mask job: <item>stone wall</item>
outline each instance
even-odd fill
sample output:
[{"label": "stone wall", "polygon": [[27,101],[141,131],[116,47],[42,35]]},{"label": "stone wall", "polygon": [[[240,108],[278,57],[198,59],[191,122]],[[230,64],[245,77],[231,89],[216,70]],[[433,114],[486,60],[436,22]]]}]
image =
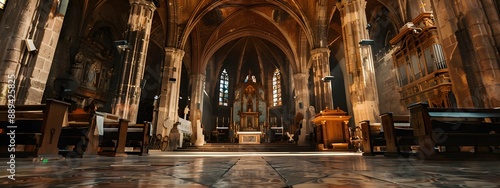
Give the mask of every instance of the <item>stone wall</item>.
[{"label": "stone wall", "polygon": [[375,63],[375,69],[378,92],[380,111],[380,113],[392,112],[395,114],[408,114],[406,107],[401,104],[400,101],[399,87],[395,69],[393,63],[392,54],[395,50],[392,50],[386,53],[382,52],[376,56]]}]

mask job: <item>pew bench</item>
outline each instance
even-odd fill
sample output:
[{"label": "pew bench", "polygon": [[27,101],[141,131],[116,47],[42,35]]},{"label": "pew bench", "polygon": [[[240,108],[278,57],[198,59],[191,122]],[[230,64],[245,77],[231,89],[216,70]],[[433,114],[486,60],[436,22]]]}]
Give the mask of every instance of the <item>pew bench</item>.
[{"label": "pew bench", "polygon": [[415,153],[412,148],[417,148],[418,144],[418,139],[414,136],[413,129],[410,125],[410,115],[394,115],[390,111],[389,113],[380,114],[381,119],[381,123],[384,131],[384,135],[386,143],[386,151],[383,156],[393,157],[402,156],[408,156]]},{"label": "pew bench", "polygon": [[92,113],[69,113],[67,117],[67,125],[63,126],[59,140],[59,154],[69,158],[84,157],[96,157],[97,155],[99,140],[99,136],[95,134],[96,132],[95,115]]},{"label": "pew bench", "polygon": [[[148,149],[150,136],[151,125],[148,121],[141,124],[130,124],[127,120],[121,119],[117,116],[105,113],[96,112],[95,114],[68,114],[68,125],[63,128],[59,143],[60,153],[68,157],[95,157],[99,155],[110,156],[126,156],[129,154],[148,155],[149,151]],[[101,121],[102,126],[98,126],[98,121]]]},{"label": "pew bench", "polygon": [[45,104],[37,105],[15,105],[15,117],[12,119],[16,122],[11,123],[9,117],[9,107],[5,105],[0,106],[0,157],[11,157],[11,153],[16,157],[33,157],[41,159],[46,158],[62,158],[62,156],[58,155],[58,149],[57,145],[65,114],[70,104],[68,103],[56,100],[48,99]]},{"label": "pew bench", "polygon": [[125,152],[128,154],[134,154],[142,156],[146,156],[149,155],[149,141],[150,143],[152,125],[151,122],[144,121],[146,122],[139,124],[130,124],[128,127],[126,141],[126,145]]},{"label": "pew bench", "polygon": [[110,114],[103,113],[103,114],[98,113],[96,114],[104,116],[104,123],[103,130],[104,134],[101,136],[99,152],[99,155],[112,156],[126,156],[129,154],[145,156],[145,155],[149,155],[149,145],[152,127],[152,125],[150,122],[146,122],[133,124],[128,122],[128,120],[121,119],[117,116]]},{"label": "pew bench", "polygon": [[[121,157],[128,156],[125,152],[126,139],[127,135],[127,130],[129,125],[129,121],[125,119],[120,119],[117,121],[104,121],[102,127],[102,135],[99,135],[99,147],[98,154],[105,156],[116,156]],[[101,129],[97,123],[97,130]]]},{"label": "pew bench", "polygon": [[460,108],[456,109],[446,108],[428,108],[428,104],[424,103],[419,103],[409,106],[411,125],[414,130],[414,134],[418,139],[420,148],[418,153],[422,158],[427,159],[447,157],[470,157],[493,156],[498,158],[500,155],[494,151],[500,144],[500,109],[472,109]]},{"label": "pew bench", "polygon": [[372,123],[371,124],[369,120],[365,120],[361,122],[362,140],[363,152],[362,156],[368,156],[381,155],[385,153],[386,143],[384,135],[384,132],[381,131],[381,127],[379,123]]}]

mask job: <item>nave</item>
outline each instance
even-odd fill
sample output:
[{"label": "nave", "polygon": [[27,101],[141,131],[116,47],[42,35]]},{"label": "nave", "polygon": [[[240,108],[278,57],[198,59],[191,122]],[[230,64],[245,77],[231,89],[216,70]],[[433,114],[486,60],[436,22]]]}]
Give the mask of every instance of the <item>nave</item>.
[{"label": "nave", "polygon": [[[345,152],[199,152],[178,152],[168,153],[152,151],[150,156],[130,156],[122,158],[99,157],[95,158],[82,158],[61,160],[33,161],[26,159],[16,159],[16,181],[9,181],[4,174],[0,183],[0,187],[118,187],[122,188],[133,187],[338,187],[497,187],[500,183],[499,161],[458,161],[454,160],[438,161],[417,160],[410,158],[386,158],[381,156],[365,157],[359,153]],[[7,165],[3,162],[0,167],[6,169]]]}]

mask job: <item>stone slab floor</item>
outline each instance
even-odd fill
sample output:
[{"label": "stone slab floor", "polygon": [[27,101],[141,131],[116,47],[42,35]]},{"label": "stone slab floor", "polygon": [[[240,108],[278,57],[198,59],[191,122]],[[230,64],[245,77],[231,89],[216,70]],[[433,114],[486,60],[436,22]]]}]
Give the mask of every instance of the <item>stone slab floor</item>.
[{"label": "stone slab floor", "polygon": [[244,152],[230,153],[178,152],[171,153],[157,152],[152,151],[150,156],[107,157],[38,161],[34,161],[27,159],[16,159],[15,168],[15,180],[9,180],[8,159],[0,159],[1,174],[0,187],[59,187],[63,188],[78,187],[117,187],[121,188],[134,187],[286,187],[475,187],[500,187],[500,161],[456,161],[428,161],[404,158],[388,158],[381,156],[370,157],[362,156],[358,153],[305,152],[261,153]]}]

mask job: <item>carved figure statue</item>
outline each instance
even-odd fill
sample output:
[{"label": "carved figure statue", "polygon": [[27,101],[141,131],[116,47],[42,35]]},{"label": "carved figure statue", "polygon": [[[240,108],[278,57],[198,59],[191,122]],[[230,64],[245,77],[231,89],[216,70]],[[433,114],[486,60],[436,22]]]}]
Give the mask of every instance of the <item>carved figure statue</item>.
[{"label": "carved figure statue", "polygon": [[97,82],[97,78],[96,80],[97,75],[99,72],[98,62],[93,62],[89,67],[87,73],[87,86],[95,87]]},{"label": "carved figure statue", "polygon": [[187,113],[188,114],[190,110],[188,106],[187,104],[184,110],[184,119],[188,118],[187,117]]},{"label": "carved figure statue", "polygon": [[250,78],[252,82],[256,83],[256,78],[253,74],[252,76],[252,72],[249,68],[248,74],[245,79],[245,83],[246,82],[250,81]]},{"label": "carved figure statue", "polygon": [[432,19],[428,18],[424,18],[423,21],[425,27],[434,26],[434,21]]},{"label": "carved figure statue", "polygon": [[84,59],[84,55],[81,53],[77,53],[75,56],[75,60],[72,66],[71,67],[71,72],[74,77],[75,77],[79,82],[82,76],[83,65]]}]

